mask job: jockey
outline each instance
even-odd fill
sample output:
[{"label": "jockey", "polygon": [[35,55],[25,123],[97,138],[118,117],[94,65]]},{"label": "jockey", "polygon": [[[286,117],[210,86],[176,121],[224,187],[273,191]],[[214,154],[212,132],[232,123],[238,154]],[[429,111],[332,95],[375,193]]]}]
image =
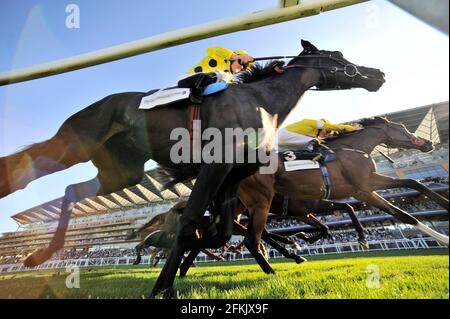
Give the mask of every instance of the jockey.
[{"label": "jockey", "polygon": [[323,142],[325,138],[339,133],[352,132],[361,129],[358,126],[342,124],[334,124],[327,120],[323,119],[318,120],[310,119],[304,119],[294,123],[278,130],[278,151],[283,152],[281,151],[304,149],[312,152],[317,145]]},{"label": "jockey", "polygon": [[232,83],[233,79],[232,75],[243,71],[252,66],[253,58],[247,52],[242,50],[238,51],[234,51],[218,46],[211,46],[206,51],[206,56],[200,62],[191,69],[186,72],[188,73],[178,81],[178,86],[183,87],[192,88],[191,101],[194,103],[201,103],[203,90],[207,86],[213,83],[220,82],[225,82]]}]

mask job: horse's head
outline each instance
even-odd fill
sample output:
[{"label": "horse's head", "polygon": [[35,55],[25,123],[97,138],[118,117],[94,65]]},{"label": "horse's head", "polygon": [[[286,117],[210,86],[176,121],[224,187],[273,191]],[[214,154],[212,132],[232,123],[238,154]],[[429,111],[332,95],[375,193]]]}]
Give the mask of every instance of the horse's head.
[{"label": "horse's head", "polygon": [[292,67],[304,67],[318,70],[321,74],[320,82],[316,86],[318,90],[339,90],[357,88],[363,88],[371,92],[378,91],[385,81],[384,74],[378,69],[365,67],[357,65],[345,59],[342,53],[338,51],[326,51],[317,49],[314,45],[307,41],[302,40],[303,51],[299,54],[298,58],[291,60],[287,68]]},{"label": "horse's head", "polygon": [[[372,127],[377,128],[383,131],[385,136],[385,140],[384,142],[388,147],[393,148],[413,149],[417,149],[423,152],[431,152],[434,148],[432,141],[419,137],[409,131],[403,124],[392,122],[382,117],[376,117],[372,119],[367,119],[361,123],[365,127]],[[372,124],[369,122],[372,121]]]}]

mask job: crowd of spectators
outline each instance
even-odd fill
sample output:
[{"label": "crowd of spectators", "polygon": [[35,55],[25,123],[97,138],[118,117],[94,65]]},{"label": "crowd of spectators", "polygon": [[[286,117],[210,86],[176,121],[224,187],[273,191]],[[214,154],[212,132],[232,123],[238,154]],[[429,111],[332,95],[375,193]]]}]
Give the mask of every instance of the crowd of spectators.
[{"label": "crowd of spectators", "polygon": [[376,160],[377,166],[379,170],[383,170],[400,169],[413,166],[434,163],[442,161],[448,161],[449,157],[449,150],[448,143],[442,143],[444,144],[437,145],[434,150],[430,153],[424,153],[418,150],[412,149],[394,153],[389,155],[395,162],[391,163],[382,157],[377,157]]},{"label": "crowd of spectators", "polygon": [[[395,205],[405,211],[412,213],[444,209],[439,205],[432,201],[427,200],[423,198],[399,198],[394,201]],[[303,225],[303,223],[294,218],[282,219],[282,220],[274,218],[268,224],[268,229],[287,228]],[[333,213],[328,213],[328,215],[315,215],[320,221],[325,223],[339,221],[345,219],[350,219],[349,215],[343,211],[336,211]],[[368,217],[380,215],[386,215],[386,213],[377,208],[369,207],[363,207],[355,211],[356,217]]]}]

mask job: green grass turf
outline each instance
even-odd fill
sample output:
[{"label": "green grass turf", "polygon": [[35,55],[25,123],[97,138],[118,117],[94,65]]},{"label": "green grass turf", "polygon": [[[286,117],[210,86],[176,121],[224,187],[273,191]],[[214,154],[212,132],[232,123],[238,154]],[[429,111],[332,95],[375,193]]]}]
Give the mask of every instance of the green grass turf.
[{"label": "green grass turf", "polygon": [[[175,286],[180,298],[223,298],[227,299],[252,298],[302,298],[449,298],[449,264],[448,249],[434,249],[430,250],[377,252],[309,257],[309,262],[298,265],[284,259],[270,261],[277,275],[265,275],[254,261],[200,264],[190,270],[187,277],[183,279],[176,279]],[[119,266],[117,267],[104,267],[80,268],[80,288],[67,289],[65,283],[68,274],[64,269],[0,274],[0,298],[141,298],[147,296],[161,269],[150,269],[145,266]],[[376,278],[371,269],[377,268],[380,272],[379,288],[370,288],[366,285],[369,278]]]}]

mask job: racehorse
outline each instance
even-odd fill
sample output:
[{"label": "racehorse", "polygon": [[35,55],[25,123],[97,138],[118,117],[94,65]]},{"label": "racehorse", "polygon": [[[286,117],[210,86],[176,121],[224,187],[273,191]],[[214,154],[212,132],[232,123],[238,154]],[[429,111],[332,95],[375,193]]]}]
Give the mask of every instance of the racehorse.
[{"label": "racehorse", "polygon": [[[232,216],[236,207],[236,194],[240,180],[251,175],[262,165],[261,160],[254,163],[237,163],[235,159],[253,151],[248,143],[238,144],[234,141],[221,141],[221,150],[236,150],[231,162],[217,161],[208,164],[201,160],[176,163],[171,157],[171,150],[180,142],[169,138],[175,128],[190,129],[192,122],[188,103],[183,101],[145,111],[138,108],[141,100],[149,92],[128,92],[108,96],[73,115],[64,122],[54,137],[46,141],[32,145],[17,153],[0,158],[0,198],[25,187],[30,182],[40,177],[60,171],[79,163],[90,161],[98,168],[98,175],[91,180],[67,186],[63,199],[59,222],[54,236],[47,248],[37,250],[24,261],[25,266],[31,267],[42,263],[63,246],[72,208],[76,202],[88,197],[108,194],[138,184],[144,176],[144,165],[150,158],[167,168],[175,169],[186,179],[196,177],[196,182],[181,220],[177,238],[170,255],[154,287],[151,296],[166,290],[168,297],[173,296],[172,285],[184,252],[191,249],[218,248],[228,241],[232,231]],[[320,90],[362,88],[372,92],[376,91],[384,84],[384,73],[377,69],[359,66],[346,60],[341,52],[319,50],[307,41],[302,41],[303,51],[281,71],[275,68],[258,73],[258,66],[250,70],[253,74],[248,83],[233,85],[221,93],[206,97],[201,107],[200,118],[203,128],[215,128],[225,137],[225,129],[263,129],[268,133],[286,118],[306,91],[313,87]],[[207,206],[213,199],[217,210],[214,214],[222,216],[218,231],[212,238],[196,239],[194,235],[198,223]],[[266,145],[259,145],[262,150]]]},{"label": "racehorse", "polygon": [[[308,201],[290,200],[291,204],[286,207],[289,215],[294,216],[305,222],[319,229],[320,233],[312,236],[303,233],[297,233],[296,236],[301,238],[310,243],[313,243],[323,237],[329,236],[328,227],[317,219],[312,213],[322,213],[337,210],[344,210],[348,212],[359,235],[359,239],[361,246],[365,249],[369,249],[368,244],[364,234],[362,225],[359,222],[351,205],[343,203],[327,201]],[[293,259],[298,265],[307,260],[303,257],[291,252],[280,244],[285,244],[289,245],[296,250],[301,250],[296,242],[283,236],[264,230],[261,238],[285,257],[289,259]],[[240,215],[244,215],[248,216],[247,208],[241,202],[235,215],[233,231],[235,235],[247,236],[247,227],[243,226],[240,221]],[[184,277],[197,256],[201,250],[194,250],[188,255],[180,266],[180,277]],[[264,271],[265,262],[261,262],[259,258],[261,254],[267,261],[268,255],[264,245],[260,242],[258,255],[254,250],[249,251]],[[284,216],[284,201],[282,197],[277,202],[277,193],[270,208],[273,213]],[[222,248],[222,254],[218,257],[223,257],[227,251],[239,252],[246,243],[245,239],[241,243],[236,246],[225,244]],[[187,203],[186,201],[182,201],[175,204],[179,214],[181,214]],[[203,225],[197,229],[201,233],[210,225],[205,219]],[[214,255],[212,256],[207,253],[205,253],[213,259],[220,260]],[[155,217],[161,219],[162,214]],[[153,246],[160,246],[160,244],[153,244]],[[172,226],[176,229],[176,224]],[[171,219],[175,222],[177,220]]]},{"label": "racehorse", "polygon": [[[151,267],[156,267],[156,266],[160,259],[167,256],[175,239],[178,223],[178,219],[187,203],[186,201],[181,201],[176,204],[168,211],[157,215],[138,229],[132,232],[126,239],[131,239],[139,236],[141,242],[135,246],[136,258],[134,265],[140,264],[142,256],[141,255],[142,250],[149,247],[155,247],[151,254],[150,263]],[[200,250],[206,255],[216,260],[225,260],[221,255],[217,256],[207,249]],[[207,223],[203,223],[197,232],[200,237],[203,229],[207,229]]]},{"label": "racehorse", "polygon": [[[370,155],[378,144],[384,144],[392,148],[398,148],[417,149],[423,152],[432,151],[434,147],[431,141],[419,137],[409,132],[404,125],[391,122],[384,118],[376,117],[364,119],[359,122],[365,129],[353,133],[349,133],[328,141],[326,145],[336,152],[337,159],[332,162],[326,163],[330,177],[332,186],[329,198],[333,200],[344,198],[353,197],[394,216],[400,221],[413,226],[445,245],[449,244],[448,237],[433,230],[406,212],[397,207],[378,195],[375,191],[402,187],[414,189],[427,196],[448,211],[449,203],[447,199],[429,189],[418,181],[411,179],[397,179],[378,174],[373,160]],[[323,199],[324,195],[322,172],[318,169],[312,170],[286,171],[281,160],[276,174],[256,174],[243,180],[240,185],[240,199],[246,206],[250,215],[248,236],[245,240],[247,248],[252,249],[252,255],[258,255],[257,251],[275,193],[281,194],[293,200],[294,205],[296,200]],[[257,260],[267,273],[274,273],[273,269],[261,255]],[[292,209],[287,212],[291,218],[307,213],[307,210]]]}]

